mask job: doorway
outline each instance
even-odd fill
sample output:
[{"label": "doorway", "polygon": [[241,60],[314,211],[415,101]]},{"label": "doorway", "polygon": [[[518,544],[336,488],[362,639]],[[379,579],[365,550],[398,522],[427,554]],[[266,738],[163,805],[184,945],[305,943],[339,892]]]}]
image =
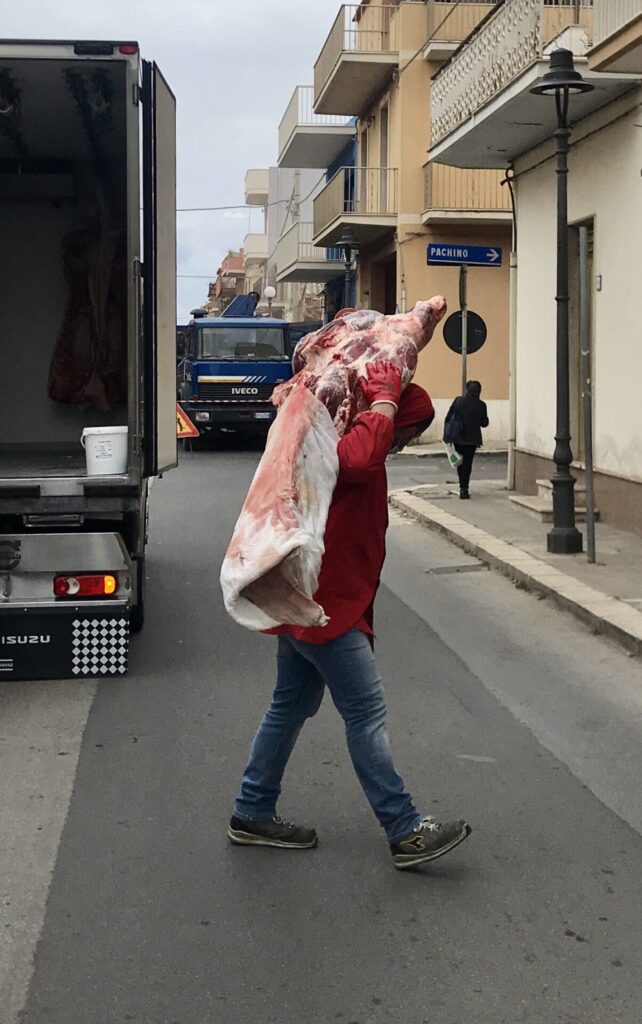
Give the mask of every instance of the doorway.
[{"label": "doorway", "polygon": [[570,401],[569,405],[571,444],[574,458],[583,462],[585,457],[585,425],[583,399],[584,383],[582,368],[581,311],[580,300],[580,227],[585,226],[588,230],[587,263],[587,277],[589,284],[589,360],[591,379],[593,379],[593,339],[595,290],[594,285],[594,220],[590,219],[581,224],[576,224],[569,228],[569,385]]},{"label": "doorway", "polygon": [[369,212],[368,207],[368,130],[366,128],[361,134],[360,139],[360,161],[361,169],[359,173],[360,177],[359,192],[359,206],[358,213],[365,214]]},{"label": "doorway", "polygon": [[384,303],[384,311],[386,315],[394,315],[397,311],[397,260],[395,255],[384,267],[384,292],[385,296]]},{"label": "doorway", "polygon": [[389,208],[388,193],[388,175],[389,153],[389,108],[387,103],[380,111],[381,126],[380,131],[380,204],[379,209],[381,213],[387,213]]}]

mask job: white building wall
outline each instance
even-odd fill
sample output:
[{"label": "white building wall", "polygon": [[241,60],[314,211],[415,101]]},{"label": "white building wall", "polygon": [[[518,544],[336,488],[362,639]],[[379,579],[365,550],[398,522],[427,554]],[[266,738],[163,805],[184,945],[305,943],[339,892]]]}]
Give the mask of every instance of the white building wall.
[{"label": "white building wall", "polygon": [[[639,127],[642,89],[581,123],[574,133],[574,139],[596,132],[573,146],[569,162],[569,222],[574,224],[594,217],[594,289],[599,274],[603,289],[594,292],[594,424],[596,469],[619,476],[642,481],[642,404],[639,397],[642,378],[642,193],[642,131]],[[554,161],[550,160],[524,174],[518,164],[518,198],[517,445],[521,450],[550,457],[554,446],[556,398],[556,301],[556,187]],[[537,154],[531,153],[522,163],[536,162]]]},{"label": "white building wall", "polygon": [[269,204],[267,216],[268,254],[267,281],[278,289],[274,307],[277,313],[292,321],[302,320],[304,299],[307,294],[319,292],[323,285],[295,283],[276,284],[276,267],[274,256],[277,244],[282,235],[297,221],[313,221],[313,199],[326,183],[323,169],[302,169],[298,171],[288,168],[272,167],[269,172]]}]

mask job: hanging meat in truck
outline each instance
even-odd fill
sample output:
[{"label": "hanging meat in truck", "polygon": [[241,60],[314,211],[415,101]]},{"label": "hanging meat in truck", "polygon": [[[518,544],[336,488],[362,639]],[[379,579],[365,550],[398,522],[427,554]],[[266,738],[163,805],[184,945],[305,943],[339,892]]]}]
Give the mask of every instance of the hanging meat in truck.
[{"label": "hanging meat in truck", "polygon": [[346,314],[307,337],[299,344],[294,357],[295,376],[275,391],[273,400],[279,412],[269,434],[266,448],[241,511],[221,571],[221,583],[227,611],[238,623],[256,631],[283,625],[322,626],[328,621],[323,608],[314,600],[324,548],[323,541],[327,516],[338,474],[337,442],[368,407],[358,383],[369,363],[388,362],[400,369],[404,388],[413,379],[420,351],[427,345],[447,308],[443,296],[418,303],[410,312],[389,317],[367,309]]}]

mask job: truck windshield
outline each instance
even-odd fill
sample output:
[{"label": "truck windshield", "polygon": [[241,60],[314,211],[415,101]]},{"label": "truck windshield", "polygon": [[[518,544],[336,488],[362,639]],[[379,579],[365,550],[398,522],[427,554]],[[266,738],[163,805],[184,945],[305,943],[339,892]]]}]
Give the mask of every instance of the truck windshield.
[{"label": "truck windshield", "polygon": [[257,327],[228,328],[222,327],[206,327],[199,330],[198,357],[204,359],[229,360],[282,360],[287,358],[285,331],[280,327]]}]

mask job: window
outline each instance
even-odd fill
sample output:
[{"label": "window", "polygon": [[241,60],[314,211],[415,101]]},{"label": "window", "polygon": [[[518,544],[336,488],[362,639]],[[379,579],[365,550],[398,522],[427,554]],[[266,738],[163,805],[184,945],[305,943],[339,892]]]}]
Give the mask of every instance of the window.
[{"label": "window", "polygon": [[287,358],[285,332],[283,328],[275,327],[222,327],[206,327],[199,330],[198,358],[222,360],[279,360]]}]

